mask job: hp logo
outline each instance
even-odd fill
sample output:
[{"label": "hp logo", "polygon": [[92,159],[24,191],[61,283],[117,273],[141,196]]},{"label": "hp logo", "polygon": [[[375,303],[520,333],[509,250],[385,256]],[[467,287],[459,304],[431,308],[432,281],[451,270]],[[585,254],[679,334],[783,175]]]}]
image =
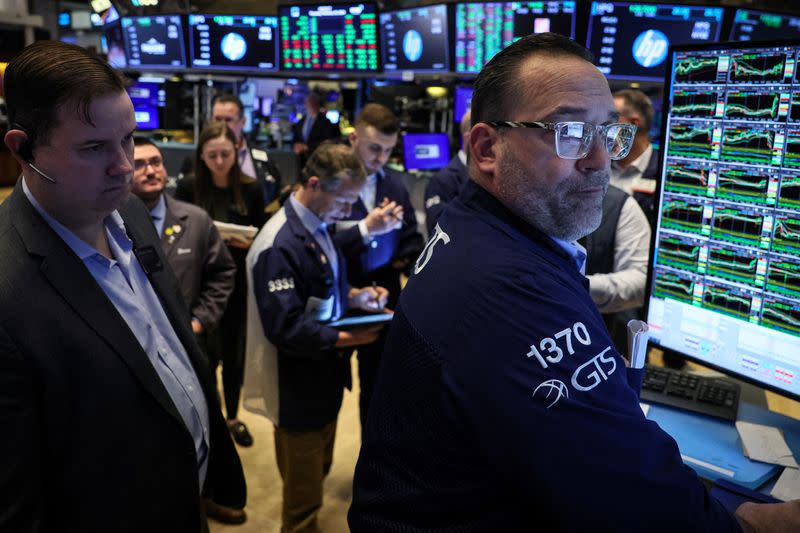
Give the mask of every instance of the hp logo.
[{"label": "hp logo", "polygon": [[415,30],[410,30],[405,35],[402,42],[403,50],[405,57],[411,62],[415,62],[419,60],[423,52],[423,40],[419,32]]},{"label": "hp logo", "polygon": [[635,61],[645,68],[649,68],[654,67],[662,63],[666,58],[669,44],[669,40],[663,32],[653,29],[648,29],[637,37],[634,42],[632,51]]}]

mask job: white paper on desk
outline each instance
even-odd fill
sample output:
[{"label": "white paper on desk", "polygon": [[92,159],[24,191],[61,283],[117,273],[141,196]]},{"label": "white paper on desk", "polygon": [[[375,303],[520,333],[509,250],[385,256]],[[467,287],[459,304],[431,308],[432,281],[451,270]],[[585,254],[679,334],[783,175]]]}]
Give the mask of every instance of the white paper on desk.
[{"label": "white paper on desk", "polygon": [[772,496],[778,499],[785,501],[800,499],[800,470],[786,467],[778,479],[771,493]]},{"label": "white paper on desk", "polygon": [[798,465],[784,438],[783,434],[778,428],[741,421],[736,421],[736,427],[742,442],[744,454],[751,459],[758,461],[796,468]]},{"label": "white paper on desk", "polygon": [[629,360],[627,361],[629,368],[639,369],[643,368],[646,360],[648,342],[649,338],[649,325],[642,321],[633,319],[628,322],[628,350]]},{"label": "white paper on desk", "polygon": [[247,242],[252,241],[258,232],[258,228],[251,226],[247,226],[223,222],[217,221],[213,221],[223,241],[233,238]]}]

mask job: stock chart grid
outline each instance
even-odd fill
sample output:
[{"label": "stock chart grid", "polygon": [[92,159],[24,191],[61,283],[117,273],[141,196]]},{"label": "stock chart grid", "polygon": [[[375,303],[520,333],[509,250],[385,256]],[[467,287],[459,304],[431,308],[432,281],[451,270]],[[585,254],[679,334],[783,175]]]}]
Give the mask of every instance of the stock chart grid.
[{"label": "stock chart grid", "polygon": [[[670,326],[669,312],[683,315],[672,323],[686,329],[689,316],[737,335],[759,333],[759,327],[791,336],[783,346],[800,346],[800,80],[797,73],[799,46],[766,47],[673,52],[661,188],[661,198],[655,245],[649,320],[666,331]],[[664,337],[671,335],[677,349],[742,373],[746,350],[741,349],[742,342],[719,340],[720,333],[698,333],[695,339],[662,331]],[[755,378],[796,393],[800,388],[800,365],[777,362],[774,357],[757,369]]]}]

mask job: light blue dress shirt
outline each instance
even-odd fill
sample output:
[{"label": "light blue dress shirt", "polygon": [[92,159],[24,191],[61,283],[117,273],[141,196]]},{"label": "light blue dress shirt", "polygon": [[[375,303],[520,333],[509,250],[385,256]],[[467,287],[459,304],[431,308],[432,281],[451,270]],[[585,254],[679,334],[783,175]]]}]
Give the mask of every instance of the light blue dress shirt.
[{"label": "light blue dress shirt", "polygon": [[290,196],[289,200],[305,229],[311,233],[315,240],[327,257],[334,275],[333,285],[336,295],[335,299],[336,307],[332,315],[332,321],[340,318],[342,307],[341,301],[342,295],[338,294],[339,267],[337,251],[327,230],[327,224],[320,219],[319,217],[298,201],[293,194]]},{"label": "light blue dress shirt", "polygon": [[585,263],[587,255],[584,247],[576,241],[570,242],[551,236],[550,238],[558,244],[572,259],[576,267],[581,274],[585,275]]},{"label": "light blue dress shirt", "polygon": [[81,260],[125,321],[139,342],[160,379],[193,439],[197,456],[199,483],[203,486],[207,470],[209,445],[209,411],[202,389],[186,352],[171,324],[155,291],[133,252],[133,243],[128,237],[121,217],[116,210],[103,221],[113,259],[108,259],[48,214],[38,203],[29,190],[23,178],[23,190],[27,198],[48,224]]},{"label": "light blue dress shirt", "polygon": [[166,204],[164,196],[164,193],[162,193],[157,204],[149,211],[157,232],[160,239],[162,237],[165,223],[166,209]]}]

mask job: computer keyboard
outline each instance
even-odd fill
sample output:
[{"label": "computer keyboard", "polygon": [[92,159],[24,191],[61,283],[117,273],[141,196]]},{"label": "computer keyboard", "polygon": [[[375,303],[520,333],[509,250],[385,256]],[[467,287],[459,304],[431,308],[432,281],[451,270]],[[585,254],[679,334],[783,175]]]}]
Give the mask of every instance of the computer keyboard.
[{"label": "computer keyboard", "polygon": [[740,394],[740,388],[738,384],[726,379],[699,375],[681,371],[647,365],[640,395],[641,402],[658,403],[733,421],[736,419]]}]

